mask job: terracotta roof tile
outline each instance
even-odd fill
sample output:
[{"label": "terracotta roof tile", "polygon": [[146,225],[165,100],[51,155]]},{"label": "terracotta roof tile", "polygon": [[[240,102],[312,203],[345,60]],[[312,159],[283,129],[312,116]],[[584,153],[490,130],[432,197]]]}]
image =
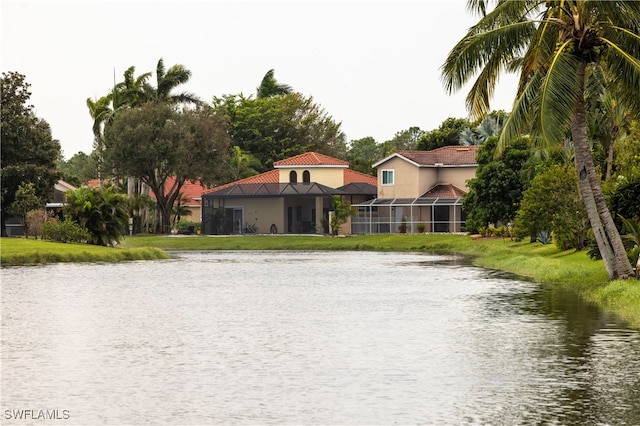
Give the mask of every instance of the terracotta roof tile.
[{"label": "terracotta roof tile", "polygon": [[467,193],[465,191],[451,184],[444,185],[437,185],[432,188],[420,197],[423,198],[458,198],[463,196]]},{"label": "terracotta roof tile", "polygon": [[232,182],[213,188],[213,190],[218,191],[235,185],[242,184],[251,184],[274,183],[279,183],[279,170],[272,170],[257,175],[242,179]]},{"label": "terracotta roof tile", "polygon": [[438,164],[447,165],[472,165],[477,164],[476,157],[479,146],[446,146],[430,151],[398,151],[395,153],[420,165],[434,165]]},{"label": "terracotta roof tile", "polygon": [[314,152],[308,152],[275,162],[273,163],[274,167],[307,166],[341,166],[348,167],[349,163],[346,161],[338,159],[322,154]]},{"label": "terracotta roof tile", "polygon": [[376,177],[359,172],[349,169],[345,169],[344,171],[343,184],[346,185],[353,183],[367,183],[371,185],[377,186],[377,179]]}]

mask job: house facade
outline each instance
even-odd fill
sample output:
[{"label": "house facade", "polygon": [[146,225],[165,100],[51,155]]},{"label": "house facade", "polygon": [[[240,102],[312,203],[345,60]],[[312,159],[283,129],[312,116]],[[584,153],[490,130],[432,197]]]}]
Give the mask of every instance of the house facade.
[{"label": "house facade", "polygon": [[406,233],[419,233],[419,227],[424,226],[424,232],[463,232],[466,218],[462,210],[462,198],[468,190],[466,182],[475,176],[477,168],[476,158],[478,146],[446,146],[430,151],[398,151],[376,163],[372,166],[377,170],[377,197],[355,205],[356,214],[351,220],[351,233],[356,234],[383,233],[396,233],[406,226]]},{"label": "house facade", "polygon": [[[328,217],[332,207],[333,195],[340,195],[344,201],[354,204],[362,203],[374,198],[377,193],[376,178],[350,169],[348,162],[314,152],[309,152],[275,162],[273,170],[214,188],[202,195],[202,234],[236,234],[259,233],[284,234],[328,233]],[[347,233],[351,226],[345,223],[341,231]]]}]

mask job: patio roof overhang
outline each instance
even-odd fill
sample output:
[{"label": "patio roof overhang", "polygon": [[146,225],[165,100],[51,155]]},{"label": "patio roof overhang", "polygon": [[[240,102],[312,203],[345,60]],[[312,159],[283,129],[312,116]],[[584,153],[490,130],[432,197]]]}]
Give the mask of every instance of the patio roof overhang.
[{"label": "patio roof overhang", "polygon": [[217,191],[213,191],[203,195],[202,199],[229,198],[268,198],[291,197],[322,197],[336,195],[347,195],[344,191],[326,186],[318,183],[313,182],[311,183],[271,183],[239,184],[230,186]]}]

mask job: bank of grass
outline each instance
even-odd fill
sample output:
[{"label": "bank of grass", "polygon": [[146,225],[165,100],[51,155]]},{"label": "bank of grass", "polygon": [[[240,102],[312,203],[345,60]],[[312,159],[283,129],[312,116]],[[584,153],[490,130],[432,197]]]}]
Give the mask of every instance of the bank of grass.
[{"label": "bank of grass", "polygon": [[59,243],[41,240],[18,238],[1,238],[0,243],[0,266],[18,266],[65,262],[116,262],[138,260],[165,259],[170,257],[165,251],[155,247],[117,248],[71,243]]},{"label": "bank of grass", "polygon": [[474,265],[511,272],[538,282],[560,286],[576,293],[585,300],[617,314],[635,328],[640,330],[640,280],[624,280],[607,281],[607,274],[602,262],[589,259],[585,252],[561,251],[552,245],[495,239],[475,239],[469,236],[442,234],[421,234],[413,235],[387,234],[343,237],[262,235],[213,237],[207,236],[168,236],[146,235],[126,238],[120,247],[112,248],[73,244],[60,244],[43,241],[3,238],[0,243],[0,262],[3,266],[58,262],[107,262],[129,260],[167,258],[166,251],[203,250],[324,250],[403,251],[449,253],[455,252],[472,256]]}]

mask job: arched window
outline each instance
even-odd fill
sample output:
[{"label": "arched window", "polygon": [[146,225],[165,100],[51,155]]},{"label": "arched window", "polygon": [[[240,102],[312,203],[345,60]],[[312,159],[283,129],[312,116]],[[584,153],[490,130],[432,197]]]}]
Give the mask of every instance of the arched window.
[{"label": "arched window", "polygon": [[308,170],[304,170],[303,175],[303,182],[305,183],[309,183],[310,181],[310,172]]},{"label": "arched window", "polygon": [[297,183],[297,172],[294,170],[292,170],[289,175],[289,182],[292,183]]}]

